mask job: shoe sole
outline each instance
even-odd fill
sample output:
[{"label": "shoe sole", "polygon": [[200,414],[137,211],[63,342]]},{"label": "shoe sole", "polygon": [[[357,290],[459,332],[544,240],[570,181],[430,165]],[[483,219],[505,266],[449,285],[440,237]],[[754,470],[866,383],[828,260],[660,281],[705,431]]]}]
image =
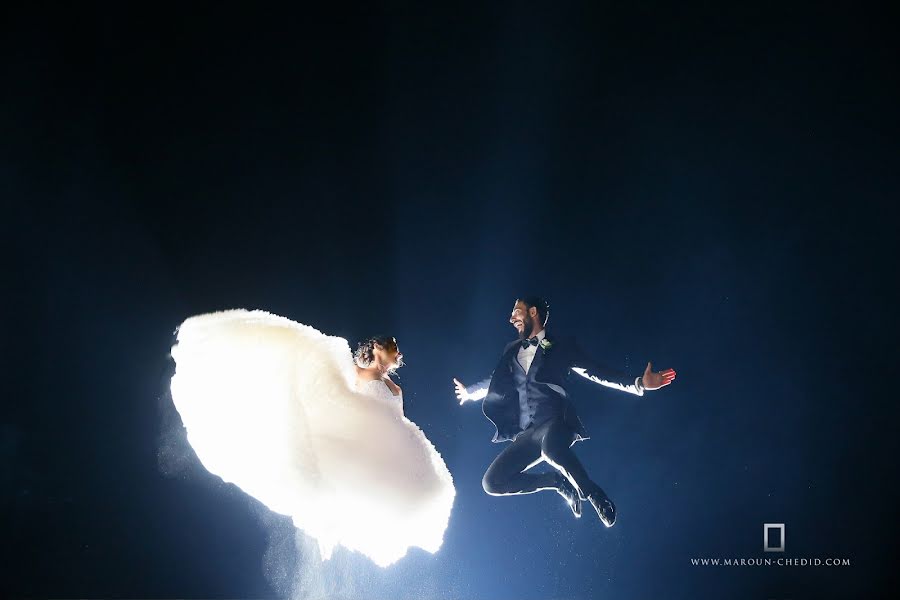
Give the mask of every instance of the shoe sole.
[{"label": "shoe sole", "polygon": [[[617,515],[614,511],[612,519],[610,520],[601,512],[594,507],[597,513],[599,518],[606,528],[610,528],[615,524]],[[591,504],[593,508],[593,504],[591,503]]]}]

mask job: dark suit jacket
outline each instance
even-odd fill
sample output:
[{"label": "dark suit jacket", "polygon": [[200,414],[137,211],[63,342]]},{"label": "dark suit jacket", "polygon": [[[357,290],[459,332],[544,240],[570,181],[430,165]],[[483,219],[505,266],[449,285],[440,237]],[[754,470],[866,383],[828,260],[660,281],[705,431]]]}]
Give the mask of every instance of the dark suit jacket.
[{"label": "dark suit jacket", "polygon": [[[575,433],[576,439],[587,439],[587,434],[570,400],[566,387],[566,381],[571,370],[596,383],[641,396],[644,388],[636,382],[636,377],[597,364],[585,353],[572,337],[556,337],[547,329],[544,345],[538,347],[528,373],[531,383],[528,388],[529,399],[539,405],[535,420],[536,424],[543,415],[555,414],[562,417]],[[522,430],[520,424],[519,390],[514,380],[513,369],[522,369],[517,363],[517,355],[521,344],[517,339],[506,346],[490,378],[471,386],[467,390],[471,393],[486,387],[487,393],[482,402],[483,413],[497,427],[492,442],[512,441]]]}]

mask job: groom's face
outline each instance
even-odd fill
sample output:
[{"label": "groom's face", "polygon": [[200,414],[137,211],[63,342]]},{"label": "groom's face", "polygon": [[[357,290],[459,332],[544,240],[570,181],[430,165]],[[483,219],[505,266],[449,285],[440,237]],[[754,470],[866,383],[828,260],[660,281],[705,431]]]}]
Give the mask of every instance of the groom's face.
[{"label": "groom's face", "polygon": [[525,337],[530,336],[534,326],[534,315],[531,314],[532,312],[537,313],[534,307],[528,308],[523,301],[517,301],[512,311],[509,321],[517,331],[520,338],[524,339]]}]

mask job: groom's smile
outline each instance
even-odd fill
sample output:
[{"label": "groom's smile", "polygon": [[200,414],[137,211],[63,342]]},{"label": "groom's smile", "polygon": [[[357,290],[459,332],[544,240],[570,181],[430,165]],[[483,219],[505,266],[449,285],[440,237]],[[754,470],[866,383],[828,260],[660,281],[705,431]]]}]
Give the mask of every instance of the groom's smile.
[{"label": "groom's smile", "polygon": [[528,309],[522,301],[517,301],[512,311],[509,321],[517,331],[520,337],[525,337],[531,334],[535,324],[528,313]]}]

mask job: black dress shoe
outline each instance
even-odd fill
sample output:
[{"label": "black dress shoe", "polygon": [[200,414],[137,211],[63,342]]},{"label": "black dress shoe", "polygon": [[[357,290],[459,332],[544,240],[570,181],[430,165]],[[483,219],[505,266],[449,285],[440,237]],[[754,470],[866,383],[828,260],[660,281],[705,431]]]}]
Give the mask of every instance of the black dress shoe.
[{"label": "black dress shoe", "polygon": [[580,518],[582,513],[582,501],[578,492],[572,484],[568,480],[563,478],[560,482],[557,488],[558,493],[561,495],[569,506],[576,518]]},{"label": "black dress shoe", "polygon": [[601,520],[607,528],[612,527],[616,520],[616,510],[615,506],[602,490],[599,490],[587,495],[587,499],[596,511]]}]

